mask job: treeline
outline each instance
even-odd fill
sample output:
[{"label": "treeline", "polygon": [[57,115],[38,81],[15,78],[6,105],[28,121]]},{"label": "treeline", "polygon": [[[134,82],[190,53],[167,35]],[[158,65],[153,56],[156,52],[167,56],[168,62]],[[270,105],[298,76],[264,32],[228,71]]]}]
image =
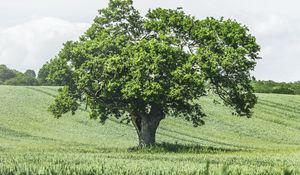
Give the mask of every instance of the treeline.
[{"label": "treeline", "polygon": [[29,86],[35,86],[39,84],[36,78],[36,74],[34,70],[27,70],[23,73],[13,69],[9,69],[6,65],[0,65],[0,85],[11,85],[22,86],[20,85]]},{"label": "treeline", "polygon": [[28,69],[23,73],[14,69],[9,69],[6,65],[2,64],[0,64],[0,85],[5,85],[24,86],[61,86],[65,84],[64,82],[56,81],[52,81],[48,80],[49,70],[50,66],[47,62],[39,71],[37,76],[36,74],[37,73],[33,70]]},{"label": "treeline", "polygon": [[291,94],[295,95],[296,94],[300,95],[300,81],[291,83],[279,82],[275,82],[270,80],[268,81],[253,81],[252,84],[256,93],[269,93],[286,94]]},{"label": "treeline", "polygon": [[[27,70],[23,73],[13,69],[9,69],[6,65],[0,65],[0,85],[4,85],[27,86],[62,86],[69,80],[65,77],[56,76],[54,75],[61,75],[60,71],[64,70],[61,63],[58,60],[54,59],[44,65],[39,71],[37,76],[34,70]],[[264,81],[258,80],[260,81],[253,81],[252,84],[256,93],[267,93],[288,94],[296,94],[300,95],[300,81],[291,83],[268,81]],[[68,72],[63,73],[67,76],[70,73]],[[49,75],[55,76],[50,78]]]}]

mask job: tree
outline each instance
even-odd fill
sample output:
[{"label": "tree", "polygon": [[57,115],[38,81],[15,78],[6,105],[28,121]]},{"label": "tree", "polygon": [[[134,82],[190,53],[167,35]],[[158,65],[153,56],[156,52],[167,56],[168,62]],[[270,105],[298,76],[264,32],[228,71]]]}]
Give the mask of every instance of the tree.
[{"label": "tree", "polygon": [[[52,79],[48,76],[50,76],[50,72],[51,70],[54,71],[60,71],[55,69],[54,70],[53,65],[54,67],[57,59],[53,60],[55,61],[50,60],[50,62],[46,62],[39,71],[38,74],[38,75],[37,79],[40,85],[47,86],[53,86],[51,85],[58,86],[63,86],[65,85],[61,83],[56,81],[57,80],[50,80]],[[54,73],[53,71],[52,74]]]},{"label": "tree", "polygon": [[32,78],[36,78],[36,74],[34,70],[31,70],[29,69],[25,71],[24,75]]},{"label": "tree", "polygon": [[290,83],[282,82],[276,82],[269,80],[267,81],[261,80],[257,81],[252,81],[252,83],[251,83],[254,89],[254,92],[259,93],[268,93],[287,94],[293,94],[291,95],[299,94],[300,89],[299,82],[288,82]]},{"label": "tree", "polygon": [[10,85],[25,86],[34,86],[38,85],[38,83],[35,77],[37,77],[36,76],[34,71],[29,69],[24,74],[16,70],[11,69],[7,68],[8,67],[4,65],[0,65],[0,84]]},{"label": "tree", "polygon": [[295,95],[296,93],[294,89],[288,87],[280,86],[276,86],[272,88],[272,93],[283,94],[290,94]]},{"label": "tree", "polygon": [[12,78],[16,76],[16,71],[12,70],[6,67],[8,66],[5,65],[0,65],[0,82],[2,82],[1,84],[5,82],[7,80]]},{"label": "tree", "polygon": [[36,86],[38,85],[38,81],[33,77],[20,73],[19,73],[14,77],[12,78],[7,80],[4,84],[6,85],[23,86]]},{"label": "tree", "polygon": [[37,79],[40,85],[46,85],[44,86],[48,85],[52,85],[48,82],[49,69],[48,66],[49,64],[48,62],[44,64],[40,70],[39,70]]},{"label": "tree", "polygon": [[[71,77],[73,76],[69,74],[73,73],[68,69],[70,68],[65,59],[59,59],[64,57],[64,55],[60,54],[58,58],[52,59],[48,62],[42,66],[38,73],[38,80],[40,85],[45,85],[50,86],[48,85],[59,86],[63,86],[71,83],[72,82],[68,82],[72,79]],[[68,44],[68,41],[65,45],[66,48]]]},{"label": "tree", "polygon": [[213,92],[218,95],[225,105],[232,107],[236,114],[249,117],[257,99],[250,84],[251,80],[250,71],[254,69],[260,48],[255,39],[249,32],[248,28],[233,20],[207,18],[203,20],[199,20],[192,16],[185,14],[180,8],[173,10],[160,8],[149,11],[146,16],[142,17],[132,4],[132,0],[110,0],[108,7],[100,10],[92,25],[78,41],[68,41],[60,52],[51,62],[56,62],[50,70],[49,78],[53,80],[57,79],[64,80],[65,84],[64,88],[60,89],[59,94],[49,109],[56,117],[61,117],[65,113],[70,111],[74,114],[83,100],[89,108],[91,118],[99,119],[103,123],[110,117],[121,118],[133,124],[137,133],[140,147],[155,145],[155,134],[161,120],[168,116],[183,117],[197,126],[204,124],[203,118],[205,115],[198,101],[199,98]]}]

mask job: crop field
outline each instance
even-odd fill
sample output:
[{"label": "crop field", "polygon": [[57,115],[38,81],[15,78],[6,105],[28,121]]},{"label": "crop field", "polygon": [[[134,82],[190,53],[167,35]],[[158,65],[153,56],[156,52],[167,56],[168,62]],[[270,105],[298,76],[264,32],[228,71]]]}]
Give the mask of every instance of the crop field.
[{"label": "crop field", "polygon": [[68,114],[60,119],[55,119],[47,110],[57,92],[58,87],[24,87],[0,86],[0,174],[145,174],[255,174],[300,174],[300,95],[257,94],[259,99],[251,119],[231,115],[231,110],[220,104],[214,104],[212,95],[199,100],[208,116],[205,119],[206,125],[194,129],[192,124],[182,119],[169,117],[162,121],[157,133],[158,146],[144,150],[136,149],[137,137],[132,124],[124,124],[114,119],[110,119],[104,126],[96,120],[90,120],[83,106],[74,116]]}]

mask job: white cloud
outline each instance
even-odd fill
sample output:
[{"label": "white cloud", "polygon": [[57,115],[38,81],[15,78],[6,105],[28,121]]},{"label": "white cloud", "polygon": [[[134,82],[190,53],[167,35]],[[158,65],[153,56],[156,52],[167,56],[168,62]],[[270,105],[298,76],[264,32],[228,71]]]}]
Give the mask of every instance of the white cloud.
[{"label": "white cloud", "polygon": [[[189,14],[193,15],[200,19],[208,16],[232,18],[248,26],[262,48],[261,56],[264,58],[258,62],[255,72],[253,73],[257,79],[269,79],[277,81],[300,81],[300,61],[299,57],[300,53],[300,14],[299,10],[300,0],[287,0],[283,1],[265,0],[228,0],[224,1],[220,0],[188,0],[184,1],[180,0],[134,0],[134,4],[144,15],[149,8],[161,7],[166,8],[174,8],[180,6]],[[87,26],[97,14],[97,10],[106,6],[109,0],[42,0],[26,0],[26,2],[21,0],[10,0],[0,3],[0,62],[21,70],[28,68],[38,69],[47,60],[57,54],[65,41],[78,38],[85,30]],[[31,17],[36,15],[36,19]]]},{"label": "white cloud", "polygon": [[72,23],[58,18],[48,17],[37,17],[25,23],[8,28],[0,29],[0,64],[5,64],[10,67],[23,71],[26,69],[32,69],[37,70],[48,60],[58,53],[58,52],[62,46],[62,44],[68,40],[73,40],[78,38],[88,28],[89,24],[85,23]]},{"label": "white cloud", "polygon": [[279,81],[300,81],[300,70],[299,72],[300,61],[299,57],[300,53],[300,44],[299,40],[300,34],[300,26],[299,19],[289,17],[284,15],[274,14],[268,14],[270,15],[261,16],[257,23],[252,25],[253,33],[258,38],[258,43],[262,46],[261,55],[263,59],[258,62],[254,75],[259,79],[270,80],[268,79]]}]

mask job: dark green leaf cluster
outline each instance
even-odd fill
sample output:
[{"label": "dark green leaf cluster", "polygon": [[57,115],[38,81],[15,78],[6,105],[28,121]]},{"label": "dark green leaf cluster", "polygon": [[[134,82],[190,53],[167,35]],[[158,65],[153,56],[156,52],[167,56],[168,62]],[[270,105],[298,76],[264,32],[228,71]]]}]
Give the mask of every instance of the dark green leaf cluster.
[{"label": "dark green leaf cluster", "polygon": [[71,111],[73,115],[77,109],[78,109],[79,105],[77,102],[76,98],[69,89],[69,87],[65,87],[59,90],[59,94],[56,98],[55,100],[55,104],[54,104],[49,107],[49,111],[50,109],[56,117],[61,117],[62,114]]},{"label": "dark green leaf cluster", "polygon": [[248,28],[233,20],[229,20],[209,18],[201,20],[186,14],[180,9],[171,10],[158,8],[159,9],[150,10],[144,18],[139,13],[132,5],[132,0],[111,0],[107,8],[99,10],[99,14],[95,19],[93,24],[78,41],[66,43],[60,53],[47,65],[48,79],[54,82],[63,82],[66,86],[49,109],[58,117],[69,111],[73,112],[78,108],[79,102],[85,101],[90,110],[92,118],[100,118],[103,123],[110,116],[120,117],[139,114],[143,116],[147,116],[154,111],[158,111],[164,116],[168,115],[181,116],[190,121],[196,126],[204,123],[202,119],[205,115],[197,100],[208,93],[215,93],[223,100],[226,105],[233,107],[237,114],[251,116],[251,109],[257,101],[250,83],[251,79],[250,72],[254,67],[258,58],[259,47],[254,37],[250,35]]}]

